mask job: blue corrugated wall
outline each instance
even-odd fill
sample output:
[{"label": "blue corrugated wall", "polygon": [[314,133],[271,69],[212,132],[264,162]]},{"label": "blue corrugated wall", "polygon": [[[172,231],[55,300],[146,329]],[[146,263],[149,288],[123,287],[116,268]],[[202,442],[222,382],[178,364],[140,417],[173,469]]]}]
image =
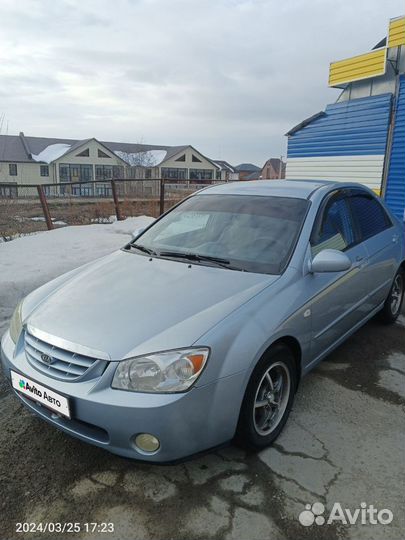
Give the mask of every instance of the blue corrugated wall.
[{"label": "blue corrugated wall", "polygon": [[405,76],[401,76],[400,81],[400,87],[398,97],[395,123],[391,153],[388,177],[385,198],[386,202],[395,215],[402,219],[404,215],[405,203]]},{"label": "blue corrugated wall", "polygon": [[392,93],[377,96],[357,99],[328,105],[325,111],[325,116],[321,117],[304,127],[290,138],[288,144],[288,157],[310,157],[328,155],[328,156],[365,155],[384,154],[386,146],[387,136],[390,117]]}]

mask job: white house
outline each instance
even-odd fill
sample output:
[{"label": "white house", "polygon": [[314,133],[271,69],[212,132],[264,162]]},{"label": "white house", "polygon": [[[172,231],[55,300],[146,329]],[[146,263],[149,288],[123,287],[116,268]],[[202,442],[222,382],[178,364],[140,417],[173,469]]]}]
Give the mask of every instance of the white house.
[{"label": "white house", "polygon": [[215,180],[220,169],[218,165],[190,145],[178,146],[165,146],[99,141],[94,138],[79,140],[25,136],[23,132],[16,136],[0,134],[0,181],[1,189],[26,184],[71,183],[82,181],[107,180],[118,178],[138,178],[145,179],[162,178],[174,180],[188,179],[193,180]]}]

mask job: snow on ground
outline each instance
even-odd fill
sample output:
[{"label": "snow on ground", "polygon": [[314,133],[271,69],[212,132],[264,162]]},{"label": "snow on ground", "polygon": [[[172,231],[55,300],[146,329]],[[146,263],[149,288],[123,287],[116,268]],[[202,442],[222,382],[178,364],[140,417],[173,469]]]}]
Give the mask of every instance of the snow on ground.
[{"label": "snow on ground", "polygon": [[146,216],[142,216],[119,221],[109,224],[98,224],[66,227],[19,238],[12,241],[0,244],[0,337],[6,328],[9,319],[15,306],[19,300],[36,288],[59,275],[120,248],[130,240],[132,232],[139,228],[149,225],[155,219]]},{"label": "snow on ground", "polygon": [[42,151],[38,155],[32,154],[32,158],[34,161],[41,162],[50,163],[65,154],[71,147],[71,145],[60,143],[56,143],[58,144],[53,144],[48,146]]}]

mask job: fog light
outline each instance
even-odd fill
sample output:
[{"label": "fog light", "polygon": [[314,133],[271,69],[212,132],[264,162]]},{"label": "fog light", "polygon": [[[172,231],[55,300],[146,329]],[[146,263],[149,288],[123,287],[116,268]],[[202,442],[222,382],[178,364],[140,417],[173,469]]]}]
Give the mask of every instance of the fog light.
[{"label": "fog light", "polygon": [[150,434],[145,433],[141,433],[136,436],[135,440],[135,444],[140,450],[144,452],[151,453],[155,452],[160,448],[160,443],[158,439],[154,436]]}]

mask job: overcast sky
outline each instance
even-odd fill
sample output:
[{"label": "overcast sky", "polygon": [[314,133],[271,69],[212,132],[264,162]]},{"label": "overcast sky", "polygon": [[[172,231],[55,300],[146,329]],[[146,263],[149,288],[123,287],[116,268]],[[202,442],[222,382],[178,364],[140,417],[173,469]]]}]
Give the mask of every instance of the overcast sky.
[{"label": "overcast sky", "polygon": [[172,145],[191,144],[210,157],[225,159],[234,164],[248,161],[261,165],[268,157],[286,154],[286,139],[283,135],[289,128],[336,99],[337,91],[327,87],[329,61],[368,51],[385,35],[389,18],[404,14],[405,8],[403,0],[56,0],[0,0],[0,117],[3,113],[9,126],[3,125],[2,133],[77,138],[95,137],[99,139]]}]

